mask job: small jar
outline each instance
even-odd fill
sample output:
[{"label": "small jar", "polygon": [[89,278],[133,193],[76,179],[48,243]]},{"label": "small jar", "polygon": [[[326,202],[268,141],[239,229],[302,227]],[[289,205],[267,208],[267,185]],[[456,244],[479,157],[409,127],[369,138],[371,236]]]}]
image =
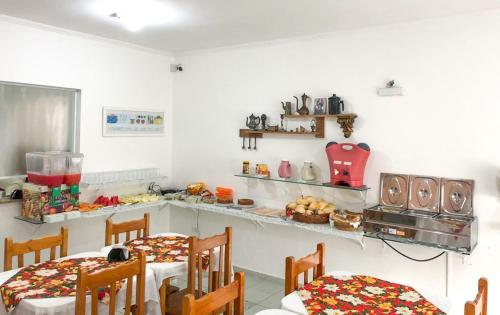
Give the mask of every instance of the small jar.
[{"label": "small jar", "polygon": [[301,171],[301,176],[302,180],[307,181],[311,181],[315,180],[315,174],[313,168],[312,162],[310,161],[304,161],[304,164]]},{"label": "small jar", "polygon": [[250,173],[250,162],[248,161],[243,161],[242,174],[247,175],[251,174]]}]

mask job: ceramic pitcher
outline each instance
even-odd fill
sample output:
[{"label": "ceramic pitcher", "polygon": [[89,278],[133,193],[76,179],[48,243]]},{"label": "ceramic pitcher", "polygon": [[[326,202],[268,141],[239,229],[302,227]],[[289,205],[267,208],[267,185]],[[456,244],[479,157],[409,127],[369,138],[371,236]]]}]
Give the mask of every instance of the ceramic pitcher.
[{"label": "ceramic pitcher", "polygon": [[282,178],[286,179],[290,178],[292,174],[291,167],[291,166],[288,160],[282,160],[279,167],[278,172],[279,177]]}]

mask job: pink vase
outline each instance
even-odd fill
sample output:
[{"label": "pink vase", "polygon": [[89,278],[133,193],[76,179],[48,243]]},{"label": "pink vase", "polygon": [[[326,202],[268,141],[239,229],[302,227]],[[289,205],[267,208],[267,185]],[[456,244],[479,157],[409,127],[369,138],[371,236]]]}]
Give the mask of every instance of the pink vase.
[{"label": "pink vase", "polygon": [[292,176],[291,166],[288,160],[282,160],[279,167],[278,172],[279,177],[282,178],[288,179],[289,178]]}]

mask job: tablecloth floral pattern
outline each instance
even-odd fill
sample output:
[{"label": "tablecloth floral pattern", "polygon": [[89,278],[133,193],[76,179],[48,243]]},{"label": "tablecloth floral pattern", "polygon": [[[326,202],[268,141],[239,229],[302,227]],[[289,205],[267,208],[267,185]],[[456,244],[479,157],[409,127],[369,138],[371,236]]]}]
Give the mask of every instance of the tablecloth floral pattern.
[{"label": "tablecloth floral pattern", "polygon": [[[28,266],[22,269],[7,281],[0,286],[0,293],[7,312],[11,311],[25,298],[34,299],[76,296],[76,284],[78,269],[82,267],[86,268],[90,274],[107,269],[118,263],[109,263],[105,257],[90,257],[85,258],[61,259],[48,261],[43,263]],[[104,302],[109,298],[109,289],[102,289],[99,293],[99,299]],[[121,283],[118,283],[117,289],[121,288]]]},{"label": "tablecloth floral pattern", "polygon": [[[160,236],[156,237],[145,237],[129,241],[124,244],[130,251],[132,255],[136,252],[140,251],[144,251],[146,256],[146,261],[149,263],[161,263],[184,262],[188,261],[189,246],[187,237],[179,236]],[[203,269],[208,268],[209,261],[208,252],[202,258]]]},{"label": "tablecloth floral pattern", "polygon": [[348,315],[353,314],[368,315],[446,315],[412,288],[407,286],[382,280],[368,276],[356,275],[354,276],[322,276],[308,284],[304,285],[298,292],[301,299],[310,315]]}]

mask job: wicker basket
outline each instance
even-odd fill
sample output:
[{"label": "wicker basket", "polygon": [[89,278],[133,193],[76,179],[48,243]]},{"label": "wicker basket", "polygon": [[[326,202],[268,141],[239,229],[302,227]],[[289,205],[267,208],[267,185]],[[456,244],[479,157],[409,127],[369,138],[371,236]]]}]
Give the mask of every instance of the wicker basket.
[{"label": "wicker basket", "polygon": [[315,224],[324,224],[329,222],[329,215],[327,214],[321,214],[305,215],[297,212],[293,214],[293,220],[304,223]]}]

